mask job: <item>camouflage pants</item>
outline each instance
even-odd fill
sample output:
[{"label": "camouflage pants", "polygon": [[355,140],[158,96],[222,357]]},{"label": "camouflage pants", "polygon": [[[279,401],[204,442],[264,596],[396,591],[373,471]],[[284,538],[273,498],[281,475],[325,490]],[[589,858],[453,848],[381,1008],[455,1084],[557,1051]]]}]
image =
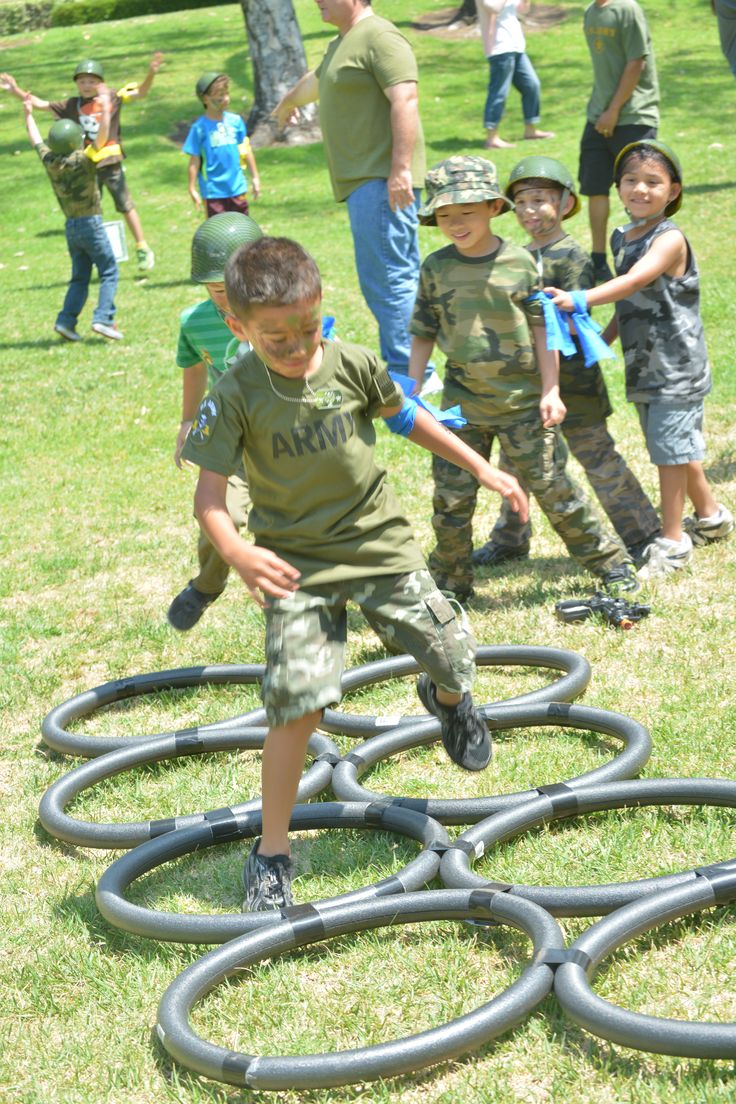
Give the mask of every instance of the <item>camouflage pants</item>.
[{"label": "camouflage pants", "polygon": [[[629,559],[626,549],[614,536],[603,529],[587,498],[566,472],[567,451],[557,428],[544,429],[536,419],[493,428],[468,425],[456,432],[463,441],[486,459],[490,456],[493,440],[497,438],[506,455],[572,555],[594,574],[599,575]],[[433,525],[438,543],[428,559],[431,573],[452,589],[462,591],[472,584],[472,521],[479,485],[473,476],[442,458],[433,456],[433,474],[435,483]]]},{"label": "camouflage pants", "polygon": [[[204,532],[200,529],[198,544],[199,573],[192,581],[192,585],[203,594],[220,594],[225,587],[230,569],[229,565],[224,562]],[[251,505],[249,491],[244,471],[240,469],[228,479],[226,498],[226,508],[238,531],[246,524]]]},{"label": "camouflage pants", "polygon": [[[567,429],[563,425],[562,432],[571,452],[581,465],[600,503],[623,543],[628,546],[644,541],[659,532],[662,524],[651,502],[634,474],[618,451],[604,421],[594,425]],[[490,539],[498,545],[516,547],[528,543],[532,533],[531,523],[522,524],[504,499],[499,516],[490,534]],[[524,483],[502,449],[497,463],[501,469],[517,476]]]},{"label": "camouflage pants", "polygon": [[266,611],[266,670],[262,686],[262,696],[270,726],[281,725],[340,701],[347,631],[346,603],[350,600],[357,604],[378,635],[393,645],[392,649],[411,654],[436,685],[454,694],[470,690],[475,673],[476,640],[464,622],[457,617],[452,606],[437,589],[427,569],[400,575],[377,576],[369,581],[361,579],[300,589],[286,599],[267,599]]}]

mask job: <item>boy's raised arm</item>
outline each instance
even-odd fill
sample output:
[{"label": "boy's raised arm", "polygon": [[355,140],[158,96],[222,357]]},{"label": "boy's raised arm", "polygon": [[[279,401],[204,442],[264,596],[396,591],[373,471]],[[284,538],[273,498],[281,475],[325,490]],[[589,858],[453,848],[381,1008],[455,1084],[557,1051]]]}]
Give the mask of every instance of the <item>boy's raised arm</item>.
[{"label": "boy's raised arm", "polygon": [[[471,473],[482,486],[501,495],[518,514],[521,521],[528,521],[528,499],[515,477],[493,467],[457,436],[440,423],[427,411],[417,405],[413,429],[408,435],[409,440]],[[380,410],[380,417],[388,418],[398,413],[402,407],[391,407]]]},{"label": "boy's raised arm", "polygon": [[9,92],[17,98],[23,101],[27,95],[31,96],[33,109],[46,110],[50,107],[49,101],[44,100],[20,88],[15,79],[10,73],[4,72],[0,74],[0,86],[5,90]]},{"label": "boy's raised arm", "polygon": [[23,103],[27,133],[31,144],[34,148],[42,142],[42,137],[33,115],[33,98],[30,93],[26,93],[23,98]]}]

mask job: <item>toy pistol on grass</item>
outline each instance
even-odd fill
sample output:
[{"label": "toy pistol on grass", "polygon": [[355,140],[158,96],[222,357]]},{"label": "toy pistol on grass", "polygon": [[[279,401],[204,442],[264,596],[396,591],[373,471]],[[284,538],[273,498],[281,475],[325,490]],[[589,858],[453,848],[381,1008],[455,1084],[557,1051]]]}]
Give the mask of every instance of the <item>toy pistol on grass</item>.
[{"label": "toy pistol on grass", "polygon": [[585,598],[564,600],[556,603],[555,610],[557,618],[565,623],[572,623],[585,620],[594,615],[600,616],[610,625],[627,631],[650,613],[650,606],[628,602],[622,598],[615,598],[596,591],[595,595]]}]

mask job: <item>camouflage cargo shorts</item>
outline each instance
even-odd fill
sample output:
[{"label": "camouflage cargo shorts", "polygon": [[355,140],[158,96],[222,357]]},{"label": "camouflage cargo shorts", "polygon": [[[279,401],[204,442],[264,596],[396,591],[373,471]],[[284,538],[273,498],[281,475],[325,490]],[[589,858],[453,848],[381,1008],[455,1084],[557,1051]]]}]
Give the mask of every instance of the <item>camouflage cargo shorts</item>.
[{"label": "camouflage cargo shorts", "polygon": [[427,569],[406,574],[378,576],[371,580],[360,579],[301,589],[286,599],[269,599],[266,608],[266,671],[262,686],[262,697],[270,726],[283,725],[306,714],[340,703],[347,631],[346,602],[354,602],[391,651],[406,652],[414,656],[421,667],[438,687],[457,694],[470,689],[475,673],[476,641],[463,617],[458,617],[451,603],[438,590]]}]

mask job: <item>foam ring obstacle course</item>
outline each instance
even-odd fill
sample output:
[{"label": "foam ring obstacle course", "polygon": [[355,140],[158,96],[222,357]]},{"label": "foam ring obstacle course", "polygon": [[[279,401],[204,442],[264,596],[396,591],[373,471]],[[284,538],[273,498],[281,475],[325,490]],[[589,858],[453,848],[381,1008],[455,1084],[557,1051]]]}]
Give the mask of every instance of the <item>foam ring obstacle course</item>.
[{"label": "foam ring obstacle course", "polygon": [[[476,656],[476,666],[516,666],[547,669],[563,672],[562,676],[547,685],[510,698],[500,704],[518,704],[571,701],[582,694],[590,682],[591,669],[587,660],[578,653],[564,649],[524,646],[479,646]],[[328,732],[364,740],[379,733],[426,720],[426,714],[406,717],[398,715],[382,716],[365,716],[327,709],[320,727]],[[413,656],[403,655],[372,662],[350,670],[343,676],[342,687],[344,693],[383,681],[419,673],[421,669]],[[478,706],[484,717],[495,705]]]},{"label": "foam ring obstacle course", "polygon": [[[195,826],[218,814],[219,810],[141,822],[119,823],[94,823],[77,820],[64,811],[79,794],[100,782],[135,767],[178,757],[263,747],[267,729],[252,727],[244,730],[186,733],[155,737],[146,742],[108,752],[76,767],[56,781],[43,795],[39,808],[40,822],[51,835],[68,843],[97,848],[130,848],[167,832]],[[339,750],[332,740],[320,733],[312,733],[307,749],[314,759],[300,781],[296,800],[303,802],[325,790],[329,786],[334,765],[339,759]],[[231,807],[230,813],[236,816],[261,809],[260,797]]]},{"label": "foam ring obstacle course", "polygon": [[[118,858],[103,874],[97,885],[96,902],[101,915],[113,925],[142,936],[167,941],[202,943],[218,943],[276,922],[279,912],[258,912],[197,915],[157,911],[129,902],[124,893],[134,881],[165,863],[216,844],[254,837],[260,832],[261,818],[260,811],[237,815],[227,808],[207,815],[206,823],[170,832],[142,844]],[[291,831],[327,828],[353,828],[378,830],[401,835],[422,843],[421,853],[396,874],[375,883],[320,902],[320,909],[328,909],[346,902],[354,903],[378,897],[407,893],[424,887],[438,872],[441,854],[450,844],[446,831],[438,822],[420,813],[387,804],[325,802],[295,806],[290,823]]]},{"label": "foam ring obstacle course", "polygon": [[[356,747],[335,765],[331,783],[333,791],[339,799],[351,801],[387,801],[423,812],[445,824],[471,824],[506,809],[515,808],[540,795],[537,789],[499,795],[467,799],[428,799],[397,797],[371,791],[357,782],[363,773],[385,757],[436,740],[440,725],[434,720],[411,725],[378,735]],[[504,704],[483,710],[490,733],[523,727],[542,726],[572,728],[606,734],[623,742],[625,749],[608,762],[563,784],[574,790],[585,785],[598,784],[635,775],[647,761],[651,753],[651,739],[647,728],[627,716],[607,711],[568,703],[531,703],[511,705]]]},{"label": "foam ring obstacle course", "polygon": [[[158,1009],[158,1034],[164,1047],[176,1061],[198,1073],[226,1083],[257,1090],[324,1088],[400,1075],[469,1053],[515,1025],[535,1008],[551,989],[552,969],[542,961],[551,949],[561,951],[564,937],[555,921],[543,909],[504,893],[436,890],[392,898],[342,904],[328,909],[321,905],[296,906],[282,911],[268,929],[238,938],[211,952],[184,970],[165,991]],[[236,971],[299,947],[344,934],[390,925],[412,923],[441,919],[476,919],[514,926],[528,934],[534,945],[534,958],[509,988],[475,1010],[441,1026],[388,1043],[331,1053],[263,1057],[237,1053],[201,1039],[191,1028],[188,1015],[193,1005],[217,984]]]},{"label": "foam ring obstacle course", "polygon": [[736,782],[717,778],[656,778],[613,782],[574,789],[562,783],[539,787],[538,796],[521,806],[494,815],[468,829],[455,839],[441,859],[440,876],[446,887],[504,888],[515,895],[535,902],[555,916],[598,916],[606,914],[648,894],[695,880],[699,876],[695,870],[627,882],[567,887],[499,883],[482,878],[471,870],[471,860],[486,854],[492,845],[514,838],[535,827],[559,819],[619,808],[672,805],[736,807]]},{"label": "foam ring obstacle course", "polygon": [[154,738],[182,735],[193,736],[226,728],[264,725],[266,721],[265,710],[258,708],[233,719],[174,732],[164,732],[133,737],[99,737],[69,732],[65,726],[91,715],[105,706],[131,698],[167,691],[210,685],[244,685],[261,683],[265,669],[263,664],[249,665],[218,665],[183,668],[138,675],[123,679],[111,681],[86,691],[62,703],[47,714],[41,725],[41,735],[47,745],[60,753],[90,758],[118,749],[142,744]]},{"label": "foam ring obstacle course", "polygon": [[571,945],[570,952],[578,961],[565,961],[557,967],[554,984],[555,994],[566,1013],[583,1028],[597,1036],[626,1047],[674,1056],[713,1059],[736,1059],[736,1023],[682,1021],[628,1011],[600,997],[591,990],[590,979],[602,960],[628,941],[667,922],[712,906],[732,902],[736,897],[736,858],[726,862],[698,868],[693,881],[663,889],[617,910],[594,924]]}]

